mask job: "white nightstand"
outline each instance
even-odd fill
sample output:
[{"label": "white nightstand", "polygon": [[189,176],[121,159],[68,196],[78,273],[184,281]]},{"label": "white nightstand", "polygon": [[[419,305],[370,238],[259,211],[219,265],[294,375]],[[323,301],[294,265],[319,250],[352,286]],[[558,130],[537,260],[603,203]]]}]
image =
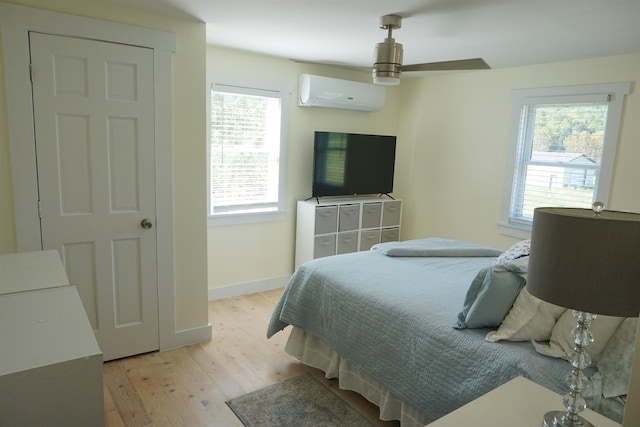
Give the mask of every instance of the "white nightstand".
[{"label": "white nightstand", "polygon": [[[462,426],[489,427],[515,426],[522,427],[541,427],[544,413],[554,410],[563,410],[562,397],[558,394],[522,377],[518,377],[510,381],[453,412],[428,425],[428,427],[458,427]],[[621,427],[619,424],[593,411],[587,409],[580,414],[597,427]]]}]

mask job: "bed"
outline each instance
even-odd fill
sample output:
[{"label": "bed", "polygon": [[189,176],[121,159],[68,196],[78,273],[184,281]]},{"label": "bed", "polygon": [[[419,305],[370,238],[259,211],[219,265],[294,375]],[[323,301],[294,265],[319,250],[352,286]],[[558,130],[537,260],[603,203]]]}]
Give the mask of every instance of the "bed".
[{"label": "bed", "polygon": [[[521,297],[526,279],[526,255],[514,256],[516,246],[505,252],[468,242],[448,239],[430,238],[376,245],[372,250],[317,259],[305,263],[295,271],[274,310],[267,329],[268,338],[291,325],[292,329],[285,351],[306,364],[323,370],[328,378],[338,378],[340,387],[358,392],[380,408],[380,418],[384,420],[398,419],[403,426],[426,425],[515,377],[522,376],[560,393],[567,391],[564,381],[570,366],[561,356],[549,357],[561,347],[557,342],[541,340],[537,348],[528,340],[511,341],[521,332],[503,330]],[[602,398],[602,380],[597,371],[592,370],[594,385],[588,406],[619,422],[623,412],[625,395]],[[549,336],[565,311],[551,309],[554,325],[546,325]],[[610,339],[617,327],[609,333]]]}]

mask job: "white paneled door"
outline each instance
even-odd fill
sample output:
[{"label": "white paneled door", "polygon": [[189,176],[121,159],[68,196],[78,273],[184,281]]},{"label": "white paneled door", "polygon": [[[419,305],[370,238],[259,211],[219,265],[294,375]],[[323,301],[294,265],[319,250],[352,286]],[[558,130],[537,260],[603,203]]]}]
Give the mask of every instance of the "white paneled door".
[{"label": "white paneled door", "polygon": [[153,50],[140,47],[30,32],[30,41],[42,247],[60,251],[71,284],[77,287],[106,361],[159,349],[155,207]]}]

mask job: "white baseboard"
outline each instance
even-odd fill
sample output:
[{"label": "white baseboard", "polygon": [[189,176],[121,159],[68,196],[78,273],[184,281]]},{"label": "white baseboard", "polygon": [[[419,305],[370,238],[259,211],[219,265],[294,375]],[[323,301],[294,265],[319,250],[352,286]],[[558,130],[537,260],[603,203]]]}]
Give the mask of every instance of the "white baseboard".
[{"label": "white baseboard", "polygon": [[291,276],[282,276],[273,278],[250,282],[245,282],[227,286],[208,289],[208,300],[211,301],[266,291],[285,287],[290,277]]},{"label": "white baseboard", "polygon": [[212,336],[212,328],[211,324],[207,324],[207,325],[194,328],[176,331],[173,342],[170,348],[162,348],[159,350],[163,351],[183,347],[189,345],[210,341]]}]

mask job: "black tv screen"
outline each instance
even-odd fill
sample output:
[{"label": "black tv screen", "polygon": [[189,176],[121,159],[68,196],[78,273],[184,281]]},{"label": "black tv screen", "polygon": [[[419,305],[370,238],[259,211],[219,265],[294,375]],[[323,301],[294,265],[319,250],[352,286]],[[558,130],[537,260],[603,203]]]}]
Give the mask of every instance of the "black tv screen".
[{"label": "black tv screen", "polygon": [[314,156],[312,197],[352,195],[387,194],[393,191],[396,140],[396,136],[374,135],[316,131],[314,137]]}]

